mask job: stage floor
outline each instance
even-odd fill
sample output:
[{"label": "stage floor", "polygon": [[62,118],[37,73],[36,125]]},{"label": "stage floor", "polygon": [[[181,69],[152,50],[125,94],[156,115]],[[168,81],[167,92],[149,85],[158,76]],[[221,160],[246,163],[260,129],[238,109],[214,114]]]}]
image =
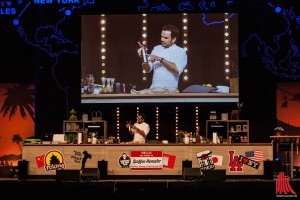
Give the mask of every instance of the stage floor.
[{"label": "stage floor", "polygon": [[275,190],[279,187],[277,179],[262,179],[250,178],[244,179],[240,178],[236,179],[217,180],[211,181],[200,178],[198,179],[187,180],[179,179],[125,179],[93,180],[93,179],[74,181],[58,181],[55,179],[31,179],[5,178],[0,178],[0,189],[3,195],[5,193],[14,198],[31,197],[47,197],[51,196],[56,199],[59,198],[82,198],[121,199],[127,198],[136,199],[144,199],[179,198],[184,198],[188,199],[193,198],[226,199],[244,199],[245,197],[259,199],[276,199],[285,197],[297,199],[300,197],[300,178],[286,179],[285,183],[288,189],[280,193]]}]

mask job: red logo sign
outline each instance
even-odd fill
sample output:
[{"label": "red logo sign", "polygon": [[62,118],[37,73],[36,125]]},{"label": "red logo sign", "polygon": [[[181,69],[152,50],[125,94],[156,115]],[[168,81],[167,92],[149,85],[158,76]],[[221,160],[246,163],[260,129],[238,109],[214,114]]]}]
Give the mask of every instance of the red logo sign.
[{"label": "red logo sign", "polygon": [[276,197],[297,197],[297,193],[293,190],[291,186],[288,178],[286,177],[284,172],[279,172],[278,178],[276,180]]}]

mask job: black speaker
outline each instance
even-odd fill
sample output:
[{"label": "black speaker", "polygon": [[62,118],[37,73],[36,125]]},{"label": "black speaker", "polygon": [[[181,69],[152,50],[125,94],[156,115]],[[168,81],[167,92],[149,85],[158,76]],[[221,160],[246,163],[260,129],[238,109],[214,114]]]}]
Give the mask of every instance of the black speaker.
[{"label": "black speaker", "polygon": [[192,161],[191,161],[187,159],[187,160],[182,161],[182,178],[185,179],[186,178],[184,173],[184,169],[187,168],[192,168]]},{"label": "black speaker", "polygon": [[294,174],[294,178],[300,178],[300,167],[295,166],[294,168],[295,168]]},{"label": "black speaker", "polygon": [[264,178],[267,179],[273,179],[274,173],[274,161],[272,161],[266,160],[268,161],[264,161]]},{"label": "black speaker", "polygon": [[212,170],[205,170],[201,171],[203,172],[203,181],[225,181],[226,179],[226,170],[224,169],[214,169]]},{"label": "black speaker", "polygon": [[82,174],[81,176],[82,180],[99,180],[100,174],[100,173],[98,168],[85,168],[82,170]]},{"label": "black speaker", "polygon": [[283,170],[282,162],[279,158],[279,160],[275,160],[273,161],[274,163],[273,167],[275,174],[277,171],[279,175],[279,172],[282,172]]},{"label": "black speaker", "polygon": [[202,176],[202,172],[200,168],[194,168],[188,167],[184,167],[183,174],[183,179],[186,180],[191,180],[200,179]]},{"label": "black speaker", "polygon": [[98,161],[98,168],[100,172],[100,179],[107,179],[107,161],[103,160],[102,161]]},{"label": "black speaker", "polygon": [[0,166],[0,178],[9,178],[11,173],[12,167],[8,166]]},{"label": "black speaker", "polygon": [[80,181],[80,170],[56,170],[56,181],[77,181],[75,182]]},{"label": "black speaker", "polygon": [[28,176],[28,161],[24,160],[22,161],[18,161],[18,179],[26,179]]}]

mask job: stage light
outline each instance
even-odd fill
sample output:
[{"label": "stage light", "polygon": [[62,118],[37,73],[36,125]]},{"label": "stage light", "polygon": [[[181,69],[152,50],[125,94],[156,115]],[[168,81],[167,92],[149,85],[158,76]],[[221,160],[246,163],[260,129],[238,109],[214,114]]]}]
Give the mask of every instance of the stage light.
[{"label": "stage light", "polygon": [[175,135],[177,138],[178,134],[178,106],[176,106],[175,109]]},{"label": "stage light", "polygon": [[197,130],[199,122],[199,114],[198,116],[199,111],[199,107],[197,105],[195,108],[195,126],[196,124],[195,130]]},{"label": "stage light", "polygon": [[[183,47],[186,51],[187,53],[188,49],[188,15],[187,13],[183,13],[182,16],[182,24],[183,40]],[[188,79],[188,70],[184,70],[183,75],[183,81],[187,81]],[[187,65],[185,69],[187,69],[188,65]]]},{"label": "stage light", "polygon": [[116,126],[117,130],[117,140],[118,138],[120,142],[120,109],[118,106],[116,109],[116,117],[117,115],[116,122],[117,122],[116,124],[117,128]]},{"label": "stage light", "polygon": [[228,75],[230,71],[230,62],[229,49],[230,51],[229,44],[230,44],[229,37],[229,22],[230,24],[229,17],[229,13],[225,13],[224,16],[224,56],[225,60],[224,61],[224,65],[225,79],[228,80],[229,80],[229,76]]},{"label": "stage light", "polygon": [[[143,45],[147,45],[147,14],[142,14],[142,35],[141,33],[142,37],[142,43]],[[147,72],[144,70],[142,70],[142,81],[145,82],[147,81]]]},{"label": "stage light", "polygon": [[156,107],[156,128],[155,126],[156,130],[156,138],[158,141],[159,137],[159,107]]},{"label": "stage light", "polygon": [[101,55],[100,54],[101,60],[101,70],[102,74],[101,78],[105,78],[104,77],[106,70],[106,18],[105,14],[101,14],[100,17],[100,25],[101,35],[100,39],[101,49],[100,51]]}]

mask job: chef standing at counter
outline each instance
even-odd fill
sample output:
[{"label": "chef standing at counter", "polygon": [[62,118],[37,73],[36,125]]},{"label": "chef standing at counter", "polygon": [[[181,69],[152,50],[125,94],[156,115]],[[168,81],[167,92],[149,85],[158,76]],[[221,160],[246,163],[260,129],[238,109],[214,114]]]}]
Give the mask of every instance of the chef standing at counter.
[{"label": "chef standing at counter", "polygon": [[150,128],[149,124],[145,122],[146,118],[146,115],[143,113],[138,113],[137,118],[137,122],[133,125],[132,126],[131,121],[127,121],[126,126],[126,127],[131,135],[133,135],[133,139],[132,143],[144,143],[146,142],[146,138],[150,130]]}]

